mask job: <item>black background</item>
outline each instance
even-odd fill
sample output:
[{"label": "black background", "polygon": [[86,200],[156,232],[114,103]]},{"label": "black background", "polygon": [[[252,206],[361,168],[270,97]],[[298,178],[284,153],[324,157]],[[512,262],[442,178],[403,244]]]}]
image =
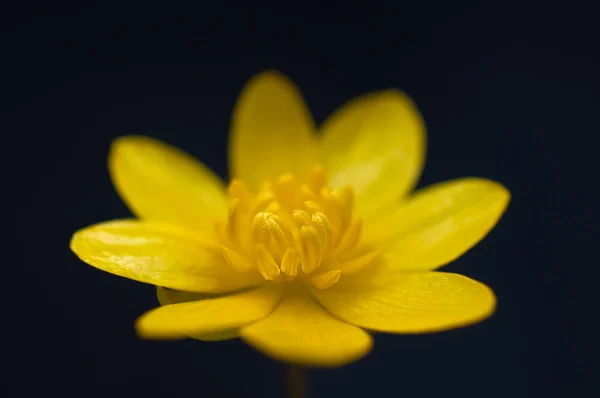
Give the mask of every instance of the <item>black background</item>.
[{"label": "black background", "polygon": [[415,99],[428,125],[428,161],[419,186],[472,174],[501,181],[514,195],[509,210],[488,238],[446,269],[471,276],[492,286],[500,299],[497,315],[482,324],[441,334],[418,336],[377,335],[374,351],[366,359],[341,369],[311,372],[313,396],[464,397],[594,396],[593,377],[598,374],[591,323],[598,314],[595,277],[598,261],[593,252],[598,222],[596,183],[598,78],[597,33],[593,12],[570,3],[554,8],[548,3],[532,4],[429,2],[394,2],[310,4],[305,2],[242,6],[197,3],[194,7],[45,5],[29,4],[2,12],[2,156],[5,242],[2,249],[3,343],[2,389],[10,396],[72,396],[131,396],[273,397],[282,395],[282,368],[238,341],[220,343],[139,341],[131,324],[140,313],[156,305],[154,288],[97,271],[78,260],[67,248],[72,232],[99,221],[130,216],[112,187],[105,164],[109,144],[116,136],[133,133],[154,136],[187,150],[226,178],[226,143],[231,108],[245,80],[262,69],[276,68],[292,77],[301,88],[318,122],[351,97],[380,88],[400,87]]}]

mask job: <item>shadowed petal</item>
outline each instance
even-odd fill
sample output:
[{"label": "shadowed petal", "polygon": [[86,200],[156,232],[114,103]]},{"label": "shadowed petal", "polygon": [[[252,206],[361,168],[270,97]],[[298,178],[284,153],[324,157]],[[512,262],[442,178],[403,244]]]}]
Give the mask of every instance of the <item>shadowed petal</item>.
[{"label": "shadowed petal", "polygon": [[172,339],[185,338],[191,335],[210,333],[219,333],[246,325],[261,319],[268,315],[273,309],[280,298],[282,289],[278,286],[272,286],[222,297],[184,303],[168,305],[151,310],[140,317],[136,322],[136,330],[141,337],[151,339]]},{"label": "shadowed petal", "polygon": [[147,137],[129,136],[118,138],[113,142],[109,157],[109,168],[114,185],[121,197],[135,215],[142,219],[165,221],[195,229],[208,234],[214,234],[214,220],[227,216],[227,203],[224,185],[220,178],[200,162],[185,152],[154,139]]},{"label": "shadowed petal", "polygon": [[[218,295],[202,293],[181,291],[161,287],[157,287],[157,297],[161,305],[166,306],[166,305],[203,300],[220,297]],[[240,336],[237,328],[232,328],[220,332],[216,332],[205,334],[194,335],[189,337],[202,341],[222,341],[234,339]]]}]

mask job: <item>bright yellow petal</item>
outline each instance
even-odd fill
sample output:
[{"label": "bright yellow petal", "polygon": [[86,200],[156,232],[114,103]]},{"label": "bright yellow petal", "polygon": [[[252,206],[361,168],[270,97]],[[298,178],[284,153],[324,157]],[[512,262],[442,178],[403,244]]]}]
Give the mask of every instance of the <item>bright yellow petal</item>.
[{"label": "bright yellow petal", "polygon": [[240,179],[255,191],[264,180],[274,178],[287,173],[294,173],[304,181],[316,160],[316,148],[315,127],[310,113],[304,102],[301,94],[293,82],[283,75],[274,71],[268,71],[255,76],[248,82],[240,96],[234,111],[231,129],[229,157],[232,177]]},{"label": "bright yellow petal", "polygon": [[411,273],[390,273],[383,272],[367,277],[351,277],[327,290],[315,290],[314,293],[320,303],[332,314],[349,323],[372,330],[393,333],[423,333],[441,331],[468,325],[485,319],[494,312],[496,299],[492,291],[485,285],[461,275],[441,272]]},{"label": "bright yellow petal", "polygon": [[306,292],[286,294],[273,313],[264,319],[241,329],[241,338],[265,354],[278,360],[309,366],[341,366],[359,359],[366,355],[372,347],[372,339],[370,335],[361,329],[337,320],[325,312]]},{"label": "bright yellow petal", "polygon": [[424,123],[416,107],[406,95],[398,91],[389,90],[362,96],[350,101],[326,120],[322,128],[322,148],[325,168],[330,176],[330,184],[336,187],[348,184],[354,188],[357,198],[357,210],[359,215],[368,216],[389,204],[394,202],[414,188],[420,175],[424,163],[426,142]]},{"label": "bright yellow petal", "polygon": [[119,194],[135,215],[142,219],[166,221],[213,234],[215,218],[224,218],[227,213],[227,203],[224,184],[213,172],[190,155],[157,140],[146,137],[129,136],[116,139],[113,143],[109,157],[109,168],[113,182]]},{"label": "bright yellow petal", "polygon": [[267,287],[227,296],[184,303],[163,306],[152,310],[141,316],[136,322],[136,330],[140,337],[151,339],[172,339],[185,338],[191,335],[211,333],[219,333],[246,325],[264,318],[273,310],[280,298],[282,289],[279,285]]},{"label": "bright yellow petal", "polygon": [[170,225],[156,222],[146,222],[130,220],[104,222],[77,231],[72,238],[70,247],[80,259],[93,266],[110,273],[138,281],[180,290],[217,293],[237,290],[258,283],[259,277],[238,273],[227,266],[219,250],[193,231]]},{"label": "bright yellow petal", "polygon": [[[157,297],[161,305],[165,306],[168,305],[202,300],[219,297],[218,295],[194,292],[189,292],[157,287]],[[220,332],[195,335],[188,337],[203,341],[222,341],[234,339],[240,336],[237,327]]]},{"label": "bright yellow petal", "polygon": [[495,225],[505,210],[510,199],[510,193],[504,186],[490,180],[475,178],[465,178],[434,185],[419,191],[411,198],[398,206],[389,213],[385,213],[376,219],[370,220],[365,229],[365,238],[379,244],[383,257],[390,266],[406,270],[430,270],[448,263],[461,255],[482,239]]}]

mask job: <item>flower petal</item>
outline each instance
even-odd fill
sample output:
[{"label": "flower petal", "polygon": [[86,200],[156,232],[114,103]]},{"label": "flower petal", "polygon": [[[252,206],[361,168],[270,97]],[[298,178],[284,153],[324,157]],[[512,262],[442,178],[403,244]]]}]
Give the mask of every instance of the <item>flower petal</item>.
[{"label": "flower petal", "polygon": [[157,293],[157,297],[160,304],[164,306],[167,305],[203,300],[213,298],[217,298],[221,295],[214,294],[176,290],[159,286],[156,287]]},{"label": "flower petal", "polygon": [[114,141],[109,156],[109,168],[113,182],[119,194],[135,215],[143,219],[167,221],[209,233],[214,233],[214,219],[225,217],[227,213],[227,203],[224,184],[211,170],[187,153],[154,139],[147,137],[128,136],[119,138]]},{"label": "flower petal", "polygon": [[337,320],[325,312],[306,292],[298,293],[287,293],[272,314],[262,320],[241,329],[241,338],[265,354],[278,360],[310,366],[341,366],[359,359],[366,355],[372,347],[372,339],[370,335],[361,329]]},{"label": "flower petal", "polygon": [[396,207],[391,213],[383,214],[376,219],[371,220],[365,230],[365,239],[379,243],[381,253],[390,266],[406,270],[430,270],[443,265],[457,258],[481,240],[495,225],[506,208],[510,199],[510,193],[505,187],[493,181],[477,178],[465,178],[437,184],[419,191],[411,198]]},{"label": "flower petal", "polygon": [[267,287],[227,296],[190,302],[163,306],[149,311],[136,320],[136,329],[140,337],[151,339],[172,339],[185,338],[191,335],[210,333],[219,333],[246,325],[261,319],[268,315],[276,305],[280,298],[282,290],[280,286]]},{"label": "flower petal", "polygon": [[217,293],[237,290],[256,284],[260,281],[258,275],[241,274],[228,267],[218,250],[194,231],[162,223],[127,220],[121,220],[97,224],[80,230],[73,235],[70,246],[77,256],[88,264],[110,273],[142,282],[180,290]]},{"label": "flower petal", "polygon": [[[219,297],[218,295],[194,292],[188,292],[164,288],[157,286],[157,297],[161,305],[166,306],[166,305],[197,301],[202,300]],[[202,334],[190,336],[191,338],[202,341],[222,341],[234,339],[240,336],[237,328],[231,328],[221,332]]]},{"label": "flower petal", "polygon": [[349,323],[376,331],[395,333],[423,333],[447,330],[478,322],[490,316],[495,310],[495,297],[492,291],[485,285],[461,275],[441,272],[411,273],[397,273],[381,272],[365,277],[349,277],[346,281],[342,280],[329,290],[315,290],[314,294],[322,305],[332,314]]},{"label": "flower petal", "polygon": [[287,173],[293,173],[305,181],[310,170],[315,165],[316,153],[315,127],[310,113],[304,102],[301,94],[293,82],[283,75],[274,71],[268,71],[255,76],[248,82],[240,96],[234,111],[231,130],[229,157],[231,177],[242,179],[251,189],[256,190],[264,180],[274,178]]},{"label": "flower petal", "polygon": [[337,187],[348,184],[353,187],[357,196],[357,210],[360,215],[367,216],[373,214],[379,209],[397,200],[415,187],[424,163],[426,142],[424,123],[416,107],[406,95],[398,91],[389,90],[359,97],[350,101],[326,120],[322,128],[322,148],[325,168],[330,175],[330,185]]}]

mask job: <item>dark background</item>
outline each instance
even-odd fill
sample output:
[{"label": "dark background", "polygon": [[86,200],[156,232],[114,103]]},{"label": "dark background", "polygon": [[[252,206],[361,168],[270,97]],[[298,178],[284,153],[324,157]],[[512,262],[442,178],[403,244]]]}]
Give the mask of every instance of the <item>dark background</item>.
[{"label": "dark background", "polygon": [[491,285],[500,299],[497,315],[482,324],[441,334],[418,336],[377,335],[375,349],[366,359],[342,369],[312,372],[313,396],[382,397],[594,397],[593,377],[598,374],[591,322],[597,315],[597,258],[593,256],[599,218],[596,193],[599,69],[596,22],[592,10],[577,8],[573,1],[554,8],[548,3],[499,3],[391,2],[383,3],[290,4],[241,6],[197,3],[194,8],[28,4],[2,12],[2,184],[5,239],[2,250],[3,340],[1,387],[10,396],[126,396],[273,397],[282,395],[282,367],[237,341],[222,343],[139,341],[131,324],[138,315],[157,304],[153,288],[97,271],[78,260],[67,248],[71,233],[85,225],[130,215],[111,186],[105,160],[111,139],[123,134],[147,134],[186,149],[225,178],[227,133],[231,109],[244,81],[262,69],[278,68],[299,84],[318,122],[352,96],[387,87],[400,87],[415,99],[428,125],[428,160],[420,185],[473,174],[505,183],[514,196],[508,211],[489,237],[445,270],[462,273]]}]

